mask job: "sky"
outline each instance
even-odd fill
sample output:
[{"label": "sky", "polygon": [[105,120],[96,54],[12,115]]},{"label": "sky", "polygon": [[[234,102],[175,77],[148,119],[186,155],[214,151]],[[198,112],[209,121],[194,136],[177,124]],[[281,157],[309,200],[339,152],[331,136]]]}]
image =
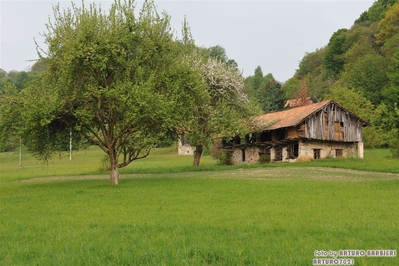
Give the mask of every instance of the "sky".
[{"label": "sky", "polygon": [[[293,76],[301,60],[306,53],[312,52],[327,45],[332,34],[340,28],[351,28],[355,20],[373,4],[374,0],[315,0],[311,1],[297,0],[288,1],[284,0],[233,1],[219,0],[208,1],[190,0],[183,1],[161,0],[155,1],[159,11],[165,10],[171,17],[171,23],[178,36],[181,32],[182,23],[185,17],[190,27],[194,39],[198,46],[208,47],[218,45],[224,47],[229,58],[234,59],[245,77],[252,75],[257,65],[262,68],[264,75],[272,73],[276,80],[284,82]],[[12,70],[27,71],[34,64],[37,57],[35,40],[42,49],[46,50],[42,35],[46,30],[45,24],[51,19],[53,5],[59,2],[61,8],[67,8],[71,6],[71,1],[63,0],[59,1],[45,0],[40,1],[24,0],[16,1],[0,0],[0,68],[8,72]],[[113,1],[94,1],[100,3],[103,10],[107,10]],[[72,0],[80,6],[81,0]],[[141,7],[141,2],[137,2],[137,7]],[[94,2],[85,0],[85,4]]]}]

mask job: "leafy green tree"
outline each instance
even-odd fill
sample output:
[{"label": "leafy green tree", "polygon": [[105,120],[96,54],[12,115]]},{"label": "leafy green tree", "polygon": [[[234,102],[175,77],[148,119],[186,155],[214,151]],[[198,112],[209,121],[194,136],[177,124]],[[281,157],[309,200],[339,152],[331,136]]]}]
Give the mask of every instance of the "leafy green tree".
[{"label": "leafy green tree", "polygon": [[2,79],[6,77],[7,76],[7,72],[4,70],[0,68],[0,79]]},{"label": "leafy green tree", "polygon": [[359,18],[354,22],[357,23],[367,22],[371,23],[380,21],[383,18],[386,11],[389,7],[395,4],[399,0],[378,0],[373,3],[373,4],[367,11],[363,12]]},{"label": "leafy green tree", "polygon": [[264,113],[275,112],[283,109],[285,100],[284,93],[281,87],[281,83],[275,80],[272,74],[269,74],[264,77],[264,80],[256,92],[258,102]]},{"label": "leafy green tree", "polygon": [[244,81],[244,92],[248,97],[250,99],[256,99],[256,93],[255,88],[254,90],[252,83],[253,85],[253,76],[248,76]]},{"label": "leafy green tree", "polygon": [[325,95],[325,100],[332,99],[343,106],[350,111],[357,115],[361,118],[368,122],[372,126],[368,126],[363,129],[363,140],[366,147],[379,147],[385,144],[381,128],[380,128],[374,124],[379,118],[376,114],[375,107],[372,102],[365,98],[362,93],[353,89],[349,89],[344,87],[335,87],[331,88],[329,93]]},{"label": "leafy green tree", "polygon": [[197,55],[195,51],[187,56],[192,60],[186,60],[193,72],[192,73],[195,77],[190,78],[190,83],[186,85],[186,91],[197,91],[193,93],[194,97],[187,100],[192,102],[190,112],[188,112],[184,127],[184,132],[188,139],[191,145],[195,147],[194,161],[192,165],[199,165],[204,148],[209,145],[212,139],[223,136],[234,136],[240,133],[240,129],[243,130],[242,118],[255,114],[255,109],[243,91],[244,87],[244,80],[240,72],[233,67],[228,66],[226,63],[212,58],[207,59]]},{"label": "leafy green tree", "polygon": [[4,89],[6,81],[7,72],[5,71],[6,70],[0,69],[0,96],[3,92],[4,94]]},{"label": "leafy green tree", "polygon": [[263,72],[260,66],[257,66],[255,70],[254,71],[254,75],[249,77],[245,78],[244,82],[245,86],[244,88],[244,92],[248,95],[249,99],[253,99],[253,100],[257,99],[257,91],[261,85],[264,80]]},{"label": "leafy green tree", "polygon": [[399,47],[396,52],[392,58],[390,64],[388,68],[387,73],[389,80],[389,82],[385,88],[384,88],[382,93],[384,98],[384,102],[388,104],[387,105],[393,109],[394,107],[399,105]]},{"label": "leafy green tree", "polygon": [[369,16],[368,11],[364,11],[355,22],[357,24],[359,24],[364,23],[369,21]]},{"label": "leafy green tree", "polygon": [[382,56],[374,54],[368,54],[356,62],[353,67],[349,73],[349,83],[351,87],[355,88],[363,93],[363,95],[375,105],[378,105],[382,100],[382,91],[383,87],[387,84],[388,78],[386,73],[387,65],[386,60]]},{"label": "leafy green tree", "polygon": [[299,79],[300,80],[311,72],[314,75],[319,75],[323,73],[323,62],[325,55],[326,51],[325,47],[324,49],[318,49],[314,52],[310,53],[306,53],[304,57],[302,59],[299,64],[299,68],[296,70],[295,77]]},{"label": "leafy green tree", "polygon": [[391,114],[393,117],[393,119],[396,123],[395,127],[390,131],[391,138],[388,139],[390,140],[389,142],[391,149],[392,154],[394,158],[399,158],[399,109],[397,105],[395,105],[394,108],[393,112],[391,112]]},{"label": "leafy green tree", "polygon": [[383,16],[385,9],[384,5],[383,5],[382,1],[375,1],[368,11],[368,20],[372,22],[380,21]]},{"label": "leafy green tree", "polygon": [[316,102],[321,100],[325,94],[329,92],[330,88],[340,80],[336,81],[332,78],[331,77],[327,78],[323,74],[315,75],[314,75],[310,73],[309,74],[304,77],[304,78],[307,82],[308,90],[308,96]]},{"label": "leafy green tree", "polygon": [[291,99],[295,94],[298,90],[300,85],[301,80],[294,77],[292,77],[282,84],[282,90],[286,99]]},{"label": "leafy green tree", "polygon": [[358,60],[367,55],[372,54],[376,55],[378,52],[374,48],[371,43],[369,39],[365,36],[361,36],[357,42],[352,45],[350,49],[347,50],[343,56],[345,63],[344,67],[347,72],[351,70]]},{"label": "leafy green tree", "polygon": [[219,60],[223,62],[227,62],[229,59],[226,53],[226,49],[219,45],[215,45],[217,46],[214,46],[207,48],[208,53],[209,57],[211,57],[215,59]]},{"label": "leafy green tree", "polygon": [[8,73],[7,76],[8,81],[15,85],[15,86],[19,92],[27,87],[27,85],[31,79],[29,72],[23,71],[17,71],[13,70]]},{"label": "leafy green tree", "polygon": [[207,51],[207,56],[208,56],[215,59],[225,63],[230,67],[237,69],[238,67],[238,66],[237,62],[233,59],[231,59],[227,56],[225,48],[219,45],[215,45],[217,46],[212,46],[206,49]]},{"label": "leafy green tree", "polygon": [[396,34],[387,40],[386,40],[384,44],[381,48],[382,53],[383,53],[385,58],[389,60],[392,56],[393,57],[396,51],[399,47],[399,33]]},{"label": "leafy green tree", "polygon": [[263,81],[263,72],[260,66],[257,66],[255,70],[254,69],[253,83],[252,85],[255,91],[259,89],[260,86]]},{"label": "leafy green tree", "polygon": [[20,117],[20,103],[18,95],[18,91],[14,84],[10,83],[8,80],[4,80],[2,91],[0,91],[0,151],[9,151],[13,150],[16,146],[17,141],[18,137],[19,129],[23,126]]},{"label": "leafy green tree", "polygon": [[[325,47],[321,49],[317,49],[314,53],[307,53],[301,61],[297,70],[294,77],[297,79],[296,85],[292,88],[291,87],[291,92],[288,98],[293,98],[296,93],[298,92],[300,85],[299,85],[301,80],[306,79],[308,96],[314,100],[318,101],[322,99],[324,95],[335,81],[332,77],[330,77],[326,74],[326,70],[323,64],[327,50]],[[287,85],[285,83],[282,89],[286,90]]]},{"label": "leafy green tree", "polygon": [[376,41],[379,45],[383,45],[387,39],[388,39],[398,33],[399,33],[399,2],[390,7],[386,12],[384,18],[380,20],[379,25],[378,23],[379,32],[376,36],[377,40]]},{"label": "leafy green tree", "polygon": [[158,14],[152,1],[145,1],[137,17],[134,3],[130,1],[125,2],[115,1],[107,15],[94,3],[87,9],[84,5],[80,8],[73,5],[72,9],[61,11],[57,5],[54,9],[55,20],[47,24],[47,31],[44,35],[48,49],[39,55],[47,62],[42,78],[36,80],[32,87],[24,92],[24,106],[25,134],[29,140],[29,146],[42,158],[48,158],[53,152],[58,137],[71,128],[83,135],[90,143],[98,146],[108,155],[110,163],[110,183],[116,186],[119,182],[119,168],[126,166],[135,160],[145,158],[167,129],[175,127],[174,120],[179,112],[179,88],[177,82],[180,76],[179,69],[180,62],[178,46],[170,26],[170,18],[165,14]]},{"label": "leafy green tree", "polygon": [[393,147],[392,151],[395,152],[395,150],[399,149],[398,143],[399,131],[399,111],[397,107],[392,108],[388,106],[384,103],[381,103],[375,110],[375,119],[373,124],[378,128],[380,133],[376,138],[381,140],[381,146],[388,147]]},{"label": "leafy green tree", "polygon": [[330,38],[323,64],[326,70],[327,76],[337,78],[343,69],[344,61],[342,56],[345,51],[343,47],[346,40],[346,36],[345,33],[348,29],[340,29],[333,34]]}]

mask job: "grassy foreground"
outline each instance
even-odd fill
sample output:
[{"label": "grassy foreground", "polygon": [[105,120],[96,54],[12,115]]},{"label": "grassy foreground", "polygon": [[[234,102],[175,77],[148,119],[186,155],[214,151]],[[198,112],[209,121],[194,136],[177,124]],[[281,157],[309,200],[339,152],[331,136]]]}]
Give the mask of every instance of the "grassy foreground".
[{"label": "grassy foreground", "polygon": [[[18,164],[16,154],[0,154],[0,265],[311,265],[315,250],[361,250],[382,249],[399,250],[399,174],[327,168],[320,167],[316,162],[305,164],[276,164],[253,167],[218,167],[212,159],[204,157],[202,168],[191,172],[192,157],[174,156],[170,149],[160,149],[147,159],[135,162],[128,168],[123,170],[120,187],[109,187],[107,173],[99,171],[101,155],[95,148],[77,153],[72,162],[66,159],[54,159],[53,163],[43,165],[26,156],[23,169],[13,164]],[[388,258],[355,257],[355,265],[398,265],[399,257]],[[333,164],[327,160],[318,164]],[[350,160],[343,164],[356,164]]]}]

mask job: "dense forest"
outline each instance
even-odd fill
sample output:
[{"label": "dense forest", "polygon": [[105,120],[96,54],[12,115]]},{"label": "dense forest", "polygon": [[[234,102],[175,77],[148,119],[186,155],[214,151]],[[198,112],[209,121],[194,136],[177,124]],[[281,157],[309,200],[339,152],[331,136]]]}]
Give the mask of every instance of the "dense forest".
[{"label": "dense forest", "polygon": [[[362,118],[369,122],[370,126],[364,129],[364,140],[366,147],[391,147],[395,156],[399,156],[399,84],[399,0],[377,0],[368,10],[364,11],[349,29],[338,29],[330,38],[327,45],[304,55],[293,77],[283,83],[276,80],[271,73],[265,75],[259,65],[254,71],[254,75],[245,78],[245,86],[244,90],[249,99],[258,103],[263,112],[272,112],[284,109],[285,100],[301,97],[305,94],[315,102],[327,99],[333,99]],[[37,61],[29,71],[13,71],[7,72],[0,69],[0,95],[11,89],[22,92],[46,67],[44,61]],[[231,67],[239,67],[233,59],[228,58],[223,47],[217,46],[203,49],[208,56],[224,62]],[[0,151],[12,150],[20,142],[9,135],[3,134],[0,144]],[[67,142],[62,145],[67,147]]]},{"label": "dense forest", "polygon": [[313,52],[306,53],[300,62],[294,76],[282,84],[274,79],[272,74],[263,75],[261,67],[256,67],[254,75],[246,78],[246,91],[251,98],[257,99],[264,112],[283,110],[285,100],[298,97],[304,93],[316,102],[326,99],[333,99],[345,107],[369,122],[370,126],[364,129],[364,139],[366,147],[391,147],[395,155],[399,157],[399,112],[398,108],[399,98],[399,5],[398,0],[378,0],[356,20],[350,29],[339,29],[333,33],[327,45]]}]

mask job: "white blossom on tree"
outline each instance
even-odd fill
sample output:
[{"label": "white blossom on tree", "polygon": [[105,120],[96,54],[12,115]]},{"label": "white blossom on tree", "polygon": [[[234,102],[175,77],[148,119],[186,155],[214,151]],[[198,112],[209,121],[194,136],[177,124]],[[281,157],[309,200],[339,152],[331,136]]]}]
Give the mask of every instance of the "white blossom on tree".
[{"label": "white blossom on tree", "polygon": [[203,58],[200,53],[194,51],[188,56],[192,59],[186,61],[194,72],[198,73],[200,77],[198,83],[199,90],[192,104],[190,116],[184,127],[184,131],[190,142],[195,148],[194,165],[199,165],[204,147],[208,146],[213,138],[224,136],[233,136],[238,135],[243,128],[242,118],[252,116],[255,112],[256,108],[252,105],[243,91],[244,87],[244,80],[241,73],[234,67],[229,67],[225,62],[212,58]]}]

